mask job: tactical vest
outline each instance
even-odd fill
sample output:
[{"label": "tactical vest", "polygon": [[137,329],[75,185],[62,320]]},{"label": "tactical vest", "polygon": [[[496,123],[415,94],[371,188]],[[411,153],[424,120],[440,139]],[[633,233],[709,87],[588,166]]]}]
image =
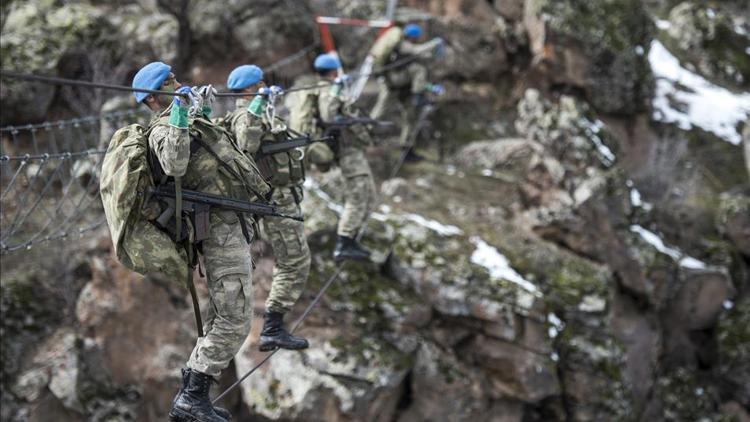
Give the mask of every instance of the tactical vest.
[{"label": "tactical vest", "polygon": [[[305,172],[303,160],[304,156],[303,152],[299,150],[292,150],[257,159],[258,170],[265,180],[275,188],[283,188],[287,187],[300,186],[304,183],[305,177]],[[261,123],[259,119],[253,118],[264,130],[261,139],[261,145],[265,143],[270,143],[289,139],[289,135],[286,131],[276,134],[271,133],[265,124]],[[244,108],[236,109],[225,121],[228,121],[230,125],[234,126],[234,122],[247,112]]]},{"label": "tactical vest", "polygon": [[[190,128],[191,146],[191,154],[189,163],[185,174],[182,178],[184,188],[248,201],[263,200],[268,188],[253,160],[245,155],[236,144],[232,134],[222,127],[214,124],[209,120],[201,117],[195,117],[191,122]],[[151,126],[168,124],[168,115],[161,115]]]},{"label": "tactical vest", "polygon": [[[305,171],[303,162],[304,154],[301,150],[296,149],[260,158],[257,163],[260,172],[272,186],[279,188],[295,186],[300,186],[304,183],[305,177]],[[285,131],[276,135],[267,130],[261,138],[261,144],[282,141],[289,138]]]}]

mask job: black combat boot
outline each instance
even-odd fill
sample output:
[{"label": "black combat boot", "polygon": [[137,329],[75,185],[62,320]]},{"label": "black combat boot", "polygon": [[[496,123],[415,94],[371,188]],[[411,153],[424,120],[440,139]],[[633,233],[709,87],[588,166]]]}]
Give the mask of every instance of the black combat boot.
[{"label": "black combat boot", "polygon": [[[178,394],[173,401],[173,406],[177,399],[187,386],[188,381],[189,377],[190,369],[186,368],[181,368],[182,380],[182,386]],[[231,416],[230,412],[226,409],[218,406],[214,406],[214,410],[216,414],[228,421],[231,420]]]},{"label": "black combat boot", "polygon": [[368,260],[370,257],[370,252],[366,249],[354,239],[346,236],[338,236],[333,256],[336,262],[348,259],[357,260]]},{"label": "black combat boot", "polygon": [[[214,380],[210,376],[194,370],[188,369],[183,370],[183,387],[173,402],[173,406],[169,414],[171,420],[177,422],[199,421],[202,422],[227,422],[229,419],[219,415],[213,407],[209,395],[210,384]],[[229,417],[229,412],[225,411]]]},{"label": "black combat boot", "polygon": [[294,336],[288,332],[283,327],[283,313],[269,311],[264,314],[264,324],[260,336],[259,351],[270,351],[279,348],[295,350],[305,349],[309,347],[308,341],[303,338]]},{"label": "black combat boot", "polygon": [[410,163],[414,163],[419,162],[424,160],[424,157],[423,157],[415,152],[413,147],[407,150],[404,156],[404,162]]}]

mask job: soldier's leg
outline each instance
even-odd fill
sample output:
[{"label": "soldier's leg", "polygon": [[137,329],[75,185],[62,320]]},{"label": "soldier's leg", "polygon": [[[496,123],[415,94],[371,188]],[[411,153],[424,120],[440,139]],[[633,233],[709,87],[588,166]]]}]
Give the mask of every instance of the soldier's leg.
[{"label": "soldier's leg", "polygon": [[[302,338],[293,336],[286,331],[283,326],[283,317],[293,306],[302,294],[309,273],[311,259],[310,252],[304,232],[304,223],[294,220],[276,217],[267,217],[262,221],[272,247],[275,259],[271,289],[265,304],[264,325],[261,333],[259,347],[261,351],[268,351],[278,347],[288,349],[303,349],[308,347],[308,341]],[[294,215],[300,214],[300,209],[289,189],[279,189],[274,195],[274,199],[283,213]]]},{"label": "soldier's leg", "polygon": [[408,146],[410,143],[416,117],[416,107],[413,103],[411,98],[406,100],[403,105],[403,111],[401,114],[401,130],[399,138],[399,146],[404,147]]},{"label": "soldier's leg", "polygon": [[385,113],[391,94],[390,90],[388,86],[382,78],[378,80],[378,94],[376,102],[372,110],[371,109],[370,117],[373,119],[380,119]]},{"label": "soldier's leg", "polygon": [[427,88],[428,81],[427,80],[428,76],[428,72],[426,66],[420,63],[413,63],[407,67],[411,82],[411,94],[419,94],[424,93]]},{"label": "soldier's leg", "polygon": [[355,237],[364,223],[375,200],[375,190],[372,172],[364,152],[361,148],[354,148],[343,151],[339,161],[344,181],[344,208],[340,217],[337,232],[338,236]]},{"label": "soldier's leg", "polygon": [[211,404],[209,392],[212,378],[217,377],[234,356],[249,333],[252,315],[252,297],[251,260],[238,218],[235,214],[224,212],[210,214],[210,237],[203,242],[203,252],[206,276],[210,297],[208,317],[204,326],[205,337],[199,338],[187,364],[188,369],[183,371],[183,387],[173,402],[170,417],[174,420],[202,420],[214,422],[225,422],[230,414],[221,408],[221,416]]},{"label": "soldier's leg", "polygon": [[210,236],[203,243],[203,251],[207,282],[211,301],[210,305],[215,316],[206,326],[207,330],[204,336],[198,340],[188,363],[188,368],[216,377],[226,367],[237,352],[249,333],[252,319],[252,301],[253,291],[251,269],[251,260],[237,215],[230,212],[212,212],[210,216]]},{"label": "soldier's leg", "polygon": [[[267,310],[275,312],[285,313],[290,310],[302,294],[309,273],[311,260],[310,252],[305,235],[303,222],[277,217],[267,217],[263,220],[274,254],[274,260],[273,279],[270,293],[265,304]],[[291,203],[277,203],[283,213],[294,215],[300,214],[300,207],[292,199]]]},{"label": "soldier's leg", "polygon": [[337,240],[333,255],[335,260],[351,259],[362,260],[369,258],[370,252],[357,242],[356,237],[366,220],[375,201],[375,192],[374,181],[369,164],[362,149],[357,148],[343,151],[339,161],[344,179],[344,208],[340,217],[337,230]]}]

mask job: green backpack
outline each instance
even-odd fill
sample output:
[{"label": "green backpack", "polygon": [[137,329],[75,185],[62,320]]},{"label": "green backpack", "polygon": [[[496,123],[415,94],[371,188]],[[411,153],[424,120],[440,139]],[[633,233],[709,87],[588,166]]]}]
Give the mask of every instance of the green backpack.
[{"label": "green backpack", "polygon": [[126,267],[141,274],[160,272],[175,280],[182,281],[188,279],[189,273],[188,257],[184,248],[178,246],[168,234],[158,228],[152,222],[158,215],[159,211],[155,204],[144,204],[149,188],[154,187],[153,173],[149,165],[148,130],[138,124],[132,124],[116,131],[113,135],[103,161],[100,180],[100,192],[117,259]]}]

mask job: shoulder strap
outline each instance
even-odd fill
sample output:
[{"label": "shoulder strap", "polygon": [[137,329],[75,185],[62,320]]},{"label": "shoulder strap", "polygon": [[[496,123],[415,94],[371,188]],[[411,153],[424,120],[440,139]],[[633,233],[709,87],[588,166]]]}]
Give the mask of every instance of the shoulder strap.
[{"label": "shoulder strap", "polygon": [[251,192],[260,200],[266,199],[258,192],[251,187],[246,184],[243,177],[233,168],[222,159],[206,142],[201,139],[199,135],[195,135],[191,133],[191,140],[197,144],[205,150],[216,159],[219,164],[233,177],[237,179],[245,188]]}]

